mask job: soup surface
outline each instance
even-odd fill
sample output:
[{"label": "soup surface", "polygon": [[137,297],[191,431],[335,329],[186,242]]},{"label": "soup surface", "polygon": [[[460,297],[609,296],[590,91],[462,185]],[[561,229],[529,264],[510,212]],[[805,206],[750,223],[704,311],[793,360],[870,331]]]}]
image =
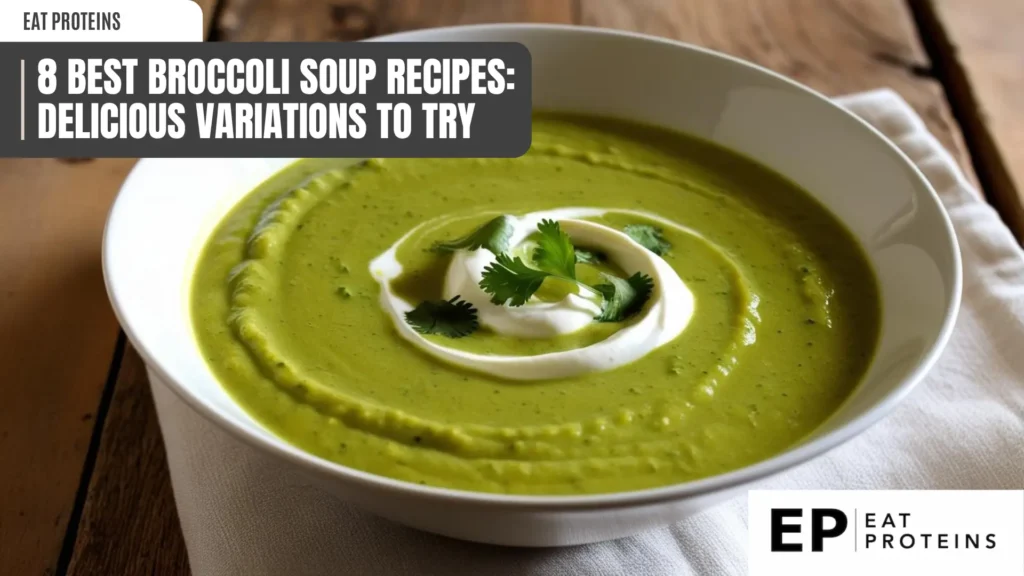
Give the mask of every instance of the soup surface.
[{"label": "soup surface", "polygon": [[558,114],[537,115],[531,152],[518,159],[303,160],[271,178],[241,201],[218,225],[201,254],[193,279],[191,309],[198,346],[223,386],[255,419],[284,439],[315,455],[361,470],[415,483],[479,491],[528,494],[579,494],[633,490],[687,481],[742,467],[784,451],[825,421],[851,393],[869,365],[879,330],[879,300],[873,274],[857,243],[835,218],[793,183],[744,157],[692,137],[614,120]]}]

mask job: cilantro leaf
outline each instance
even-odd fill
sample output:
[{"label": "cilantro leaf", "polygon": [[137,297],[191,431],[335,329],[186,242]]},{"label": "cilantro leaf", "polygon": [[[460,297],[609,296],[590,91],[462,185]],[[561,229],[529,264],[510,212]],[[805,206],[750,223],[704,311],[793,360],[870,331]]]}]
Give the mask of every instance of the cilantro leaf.
[{"label": "cilantro leaf", "polygon": [[576,252],[571,240],[566,233],[562,231],[558,222],[547,219],[540,222],[537,227],[540,233],[537,247],[534,252],[533,257],[534,262],[539,268],[552,274],[572,280],[576,280],[575,267],[577,260]]},{"label": "cilantro leaf", "polygon": [[595,264],[603,262],[607,260],[607,256],[601,252],[578,248],[575,249],[577,263],[590,264]]},{"label": "cilantro leaf", "polygon": [[601,314],[594,318],[600,322],[619,322],[639,312],[649,298],[653,289],[653,282],[651,278],[638,272],[626,280],[607,274],[602,275],[607,282],[594,286],[604,297]]},{"label": "cilantro leaf", "polygon": [[624,231],[629,237],[649,250],[659,256],[666,254],[671,247],[669,243],[665,241],[660,228],[644,224],[632,224],[625,227]]},{"label": "cilantro leaf", "polygon": [[479,285],[486,292],[492,296],[491,302],[498,305],[508,304],[513,307],[522,306],[540,287],[544,280],[552,274],[528,267],[520,257],[513,258],[505,254],[499,254],[494,262],[485,268]]},{"label": "cilantro leaf", "polygon": [[438,334],[451,338],[461,338],[474,332],[478,327],[477,309],[469,302],[460,300],[460,296],[456,296],[449,300],[430,300],[422,302],[412,310],[405,313],[406,322],[417,332],[421,334]]},{"label": "cilantro leaf", "polygon": [[482,247],[496,255],[504,253],[508,250],[511,237],[514,230],[514,219],[507,215],[502,215],[491,220],[473,232],[461,238],[447,242],[436,242],[432,248],[437,251],[450,252],[461,249],[476,250]]}]

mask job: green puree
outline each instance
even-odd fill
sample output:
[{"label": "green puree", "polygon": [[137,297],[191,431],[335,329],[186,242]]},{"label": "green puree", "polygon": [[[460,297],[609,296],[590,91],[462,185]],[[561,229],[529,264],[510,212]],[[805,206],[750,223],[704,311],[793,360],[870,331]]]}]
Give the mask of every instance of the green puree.
[{"label": "green puree", "polygon": [[[215,230],[198,261],[191,293],[193,324],[200,349],[223,386],[257,420],[284,439],[316,455],[361,470],[421,484],[491,492],[543,494],[577,494],[632,490],[686,481],[742,467],[788,449],[826,420],[849,395],[869,365],[879,331],[879,301],[873,274],[856,242],[834,217],[791,182],[737,154],[687,136],[607,119],[543,113],[534,119],[534,147],[521,159],[375,160],[354,165],[346,160],[303,160],[268,180],[236,206]],[[695,313],[682,335],[632,364],[567,380],[505,381],[445,365],[401,338],[379,302],[380,291],[368,263],[422,222],[439,221],[412,234],[397,251],[404,272],[392,286],[412,303],[441,297],[446,257],[426,250],[434,241],[456,238],[498,214],[518,214],[572,206],[609,208],[597,221],[619,228],[649,220],[614,209],[653,213],[700,234],[662,225],[671,248],[665,257],[695,295]],[[437,343],[474,352],[529,355],[584,346],[611,336],[624,323],[595,323],[577,333],[549,340],[519,340],[480,330],[462,339],[427,336]],[[537,293],[553,299],[572,287],[551,284]]]}]

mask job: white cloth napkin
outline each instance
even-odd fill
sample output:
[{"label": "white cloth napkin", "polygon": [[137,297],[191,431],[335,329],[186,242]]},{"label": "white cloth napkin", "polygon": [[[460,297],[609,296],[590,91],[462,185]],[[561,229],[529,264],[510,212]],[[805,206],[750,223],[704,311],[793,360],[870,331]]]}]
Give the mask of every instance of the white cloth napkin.
[{"label": "white cloth napkin", "polygon": [[[340,503],[202,418],[162,385],[155,385],[154,395],[166,444],[176,502],[194,575],[294,576],[337,574],[427,575],[580,574],[746,574],[747,522],[746,497],[737,498],[682,523],[617,541],[560,549],[514,549],[460,542],[402,527]],[[839,98],[839,102],[884,132],[919,166],[938,191],[953,220],[963,252],[964,288],[962,309],[951,341],[934,371],[894,413],[854,441],[762,485],[767,488],[818,489],[986,489],[1024,487],[1024,254],[994,211],[979,196],[912,109],[892,91],[882,90]]]}]

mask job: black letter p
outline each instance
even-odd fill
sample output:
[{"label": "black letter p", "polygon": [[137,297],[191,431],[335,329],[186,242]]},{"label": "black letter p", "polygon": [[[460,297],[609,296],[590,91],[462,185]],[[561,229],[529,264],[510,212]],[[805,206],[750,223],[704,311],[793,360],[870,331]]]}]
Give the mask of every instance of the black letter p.
[{"label": "black letter p", "polygon": [[[841,511],[836,509],[812,509],[812,526],[811,531],[812,551],[820,553],[823,549],[823,542],[824,538],[832,538],[837,537],[844,533],[848,524],[847,516]],[[831,517],[835,522],[835,526],[829,530],[825,530],[823,526],[825,517]]]}]

